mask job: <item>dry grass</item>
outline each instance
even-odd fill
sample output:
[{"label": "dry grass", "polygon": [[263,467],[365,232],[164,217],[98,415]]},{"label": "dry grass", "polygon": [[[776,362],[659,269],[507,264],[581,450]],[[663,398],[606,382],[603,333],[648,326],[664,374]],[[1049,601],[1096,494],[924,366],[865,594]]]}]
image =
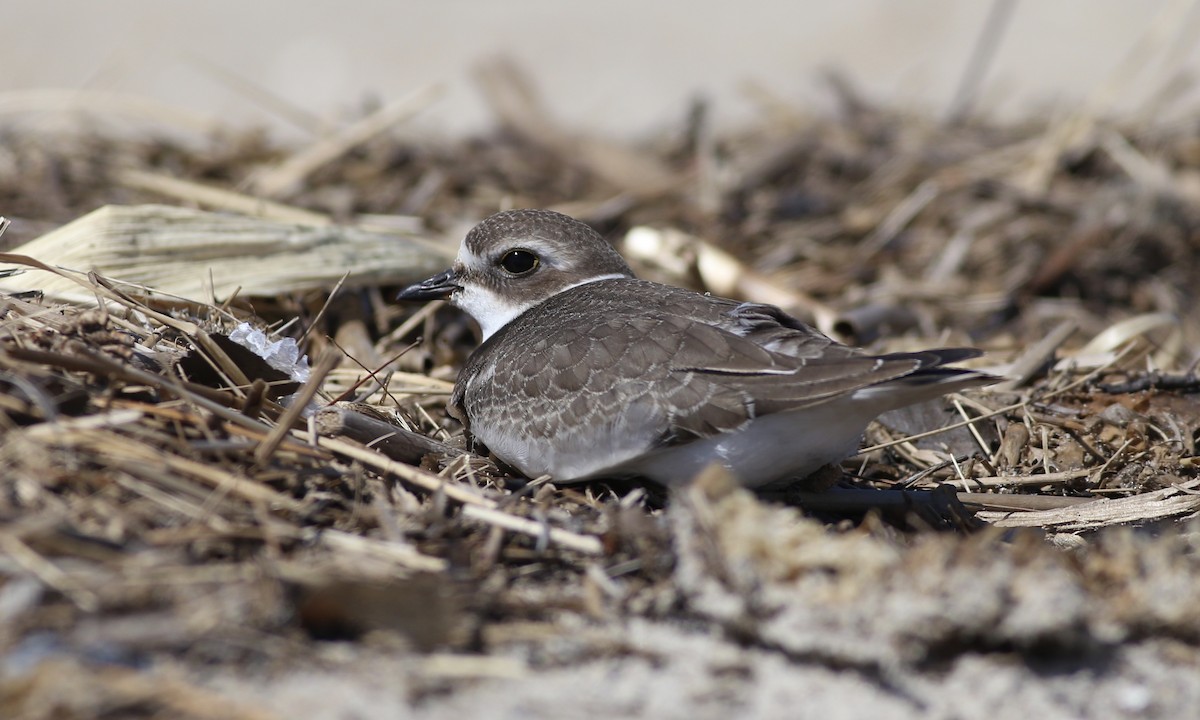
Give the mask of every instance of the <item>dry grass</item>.
[{"label": "dry grass", "polygon": [[[873,107],[841,85],[842,115],[820,119],[775,102],[759,126],[738,135],[714,136],[697,106],[680,127],[639,145],[581,137],[553,123],[515,67],[497,64],[482,76],[502,127],[493,135],[453,142],[416,138],[393,128],[421,97],[388,107],[295,153],[251,133],[123,139],[80,133],[52,138],[9,127],[0,157],[0,211],[14,221],[3,242],[10,248],[108,203],[174,202],[315,226],[334,221],[455,243],[464,226],[504,206],[542,206],[571,212],[618,239],[641,227],[629,249],[648,276],[784,304],[835,334],[880,349],[972,343],[1013,380],[1001,389],[954,397],[932,417],[897,416],[871,428],[867,448],[828,492],[790,490],[763,502],[711,478],[672,498],[631,486],[528,485],[465,453],[443,401],[474,336],[464,319],[442,308],[394,308],[377,286],[327,297],[333,282],[279,295],[245,288],[224,298],[147,299],[114,278],[57,272],[95,302],[69,306],[33,296],[0,297],[0,653],[0,716],[75,717],[133,712],[193,717],[261,717],[218,697],[192,674],[203,667],[265,674],[303,664],[332,665],[326,639],[350,640],[349,653],[439,651],[412,677],[414,698],[475,677],[521,677],[562,659],[644,652],[603,632],[627,620],[685,620],[796,662],[848,669],[886,688],[976,652],[1004,652],[1034,664],[1042,651],[1089,668],[1098,649],[1161,641],[1195,654],[1197,562],[1183,521],[1200,508],[1196,447],[1200,410],[1195,364],[1200,357],[1200,149],[1190,129],[1089,122],[998,127],[979,122],[942,124]],[[233,348],[224,336],[244,317],[302,339],[316,368],[302,387]],[[295,389],[327,408],[320,424],[280,401]],[[88,679],[87,698],[50,680],[63,671]],[[1037,527],[1055,542],[990,529]],[[950,421],[957,427],[918,439],[916,430]],[[53,258],[0,257],[21,268]],[[247,186],[272,198],[259,206]],[[1114,525],[1151,528],[1137,536]]]}]

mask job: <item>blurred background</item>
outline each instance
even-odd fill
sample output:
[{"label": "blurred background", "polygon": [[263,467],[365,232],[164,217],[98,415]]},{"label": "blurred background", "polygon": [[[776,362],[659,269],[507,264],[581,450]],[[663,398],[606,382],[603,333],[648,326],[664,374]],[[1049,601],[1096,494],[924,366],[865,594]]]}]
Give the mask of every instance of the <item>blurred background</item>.
[{"label": "blurred background", "polygon": [[[939,115],[950,111],[959,86],[991,15],[996,51],[978,86],[977,109],[990,116],[1010,118],[1100,97],[1103,111],[1129,112],[1155,99],[1154,113],[1183,118],[1195,102],[1187,77],[1199,67],[1194,3],[1169,0],[1063,0],[1053,3],[851,0],[835,3],[612,0],[569,4],[548,0],[512,0],[505,3],[361,0],[341,3],[222,0],[173,4],[154,0],[67,1],[7,0],[3,16],[8,31],[0,48],[0,92],[51,88],[125,93],[151,98],[198,114],[288,130],[297,112],[328,118],[357,109],[366,98],[389,100],[436,82],[445,96],[422,113],[417,125],[456,133],[478,129],[490,118],[470,79],[474,65],[497,53],[508,53],[529,70],[558,119],[574,127],[623,134],[651,130],[677,121],[688,100],[699,95],[711,100],[715,119],[725,127],[755,113],[755,85],[814,111],[831,102],[819,76],[824,67],[845,72],[871,100]],[[25,113],[63,97],[0,97],[0,113]]]}]

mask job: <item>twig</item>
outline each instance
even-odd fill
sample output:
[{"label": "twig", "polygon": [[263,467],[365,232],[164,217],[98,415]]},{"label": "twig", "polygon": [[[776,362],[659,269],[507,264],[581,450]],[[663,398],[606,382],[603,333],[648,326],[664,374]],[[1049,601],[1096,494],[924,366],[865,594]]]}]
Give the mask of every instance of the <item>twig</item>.
[{"label": "twig", "polygon": [[116,290],[109,280],[93,272],[87,275],[93,282],[87,282],[73,274],[51,266],[28,256],[10,253],[0,253],[0,262],[5,263],[30,266],[70,280],[112,301],[144,315],[193,339],[197,344],[202,349],[235,381],[235,385],[245,386],[250,383],[238,366],[210,336],[195,323],[177,319],[167,314],[156,311]]},{"label": "twig", "polygon": [[28,436],[48,440],[75,432],[102,429],[110,429],[136,423],[144,417],[144,413],[135,409],[122,409],[86,416],[39,423],[23,430]]},{"label": "twig", "polygon": [[946,118],[946,123],[951,125],[959,123],[969,114],[978,95],[980,86],[994,57],[1002,39],[1008,28],[1016,6],[1016,0],[993,0],[989,11],[949,107]]},{"label": "twig", "polygon": [[195,182],[135,169],[117,170],[113,176],[117,183],[130,188],[153,192],[179,200],[196,203],[201,206],[223,210],[243,215],[284,222],[314,226],[326,226],[332,224],[331,218],[326,215],[277,202]]},{"label": "twig", "polygon": [[370,538],[333,529],[326,529],[320,533],[321,540],[333,551],[368,555],[399,564],[410,570],[429,572],[443,572],[448,565],[445,560],[423,554],[410,545],[399,542]]},{"label": "twig", "polygon": [[965,505],[976,505],[985,510],[994,511],[1026,511],[1051,510],[1091,502],[1095,498],[1085,497],[1055,496],[1024,494],[1004,494],[992,492],[985,493],[965,492],[959,492],[956,497]]},{"label": "twig", "polygon": [[430,85],[413,92],[303,149],[276,166],[262,171],[254,180],[254,188],[265,196],[274,197],[287,193],[300,186],[311,173],[386,130],[410,119],[430,105],[443,93],[439,85]]},{"label": "twig", "polygon": [[939,184],[932,180],[926,180],[921,183],[906,197],[894,207],[873,232],[863,239],[858,245],[856,255],[859,262],[865,264],[894,240],[903,229],[931,202],[942,192]]},{"label": "twig", "polygon": [[1096,472],[1096,468],[1085,468],[1079,470],[1045,473],[1026,476],[996,476],[970,479],[972,483],[986,487],[1033,486],[1046,485],[1062,483],[1087,477]]},{"label": "twig", "polygon": [[1167,488],[1118,499],[1097,498],[1090,501],[1052,510],[1038,510],[1011,514],[995,512],[979,513],[998,527],[1040,527],[1057,532],[1079,532],[1119,524],[1149,522],[1193,512],[1200,506],[1200,497],[1187,492],[1200,484],[1197,479]]},{"label": "twig", "polygon": [[[980,449],[981,453],[980,459],[990,472],[996,472],[990,461],[990,450],[973,422],[968,423],[967,428]],[[959,414],[967,421],[972,419],[967,413],[961,401],[956,396],[952,402]]]},{"label": "twig", "polygon": [[327,296],[319,311],[302,333],[296,343],[303,345],[308,336],[315,327],[317,327],[338,294],[349,275],[348,270],[339,279]]},{"label": "twig", "polygon": [[360,413],[348,407],[338,405],[324,407],[317,411],[312,418],[318,433],[325,436],[344,436],[362,443],[379,451],[393,459],[408,463],[417,463],[426,454],[440,454],[450,456],[463,454],[462,450],[444,444],[422,435]]},{"label": "twig", "polygon": [[669,167],[650,154],[631,151],[625,145],[580,135],[567,131],[551,116],[529,75],[510,57],[493,58],[477,67],[476,75],[485,99],[500,122],[505,128],[532,144],[554,153],[565,163],[581,168],[621,190],[642,197],[656,196],[678,185],[682,178]]},{"label": "twig", "polygon": [[60,592],[86,613],[98,610],[99,602],[95,593],[79,586],[69,575],[38,553],[17,537],[9,533],[0,533],[0,550],[46,585]]},{"label": "twig", "polygon": [[398,327],[389,333],[380,341],[379,345],[389,344],[406,335],[422,323],[435,312],[446,304],[444,300],[436,300],[427,303],[415,313],[408,318]]},{"label": "twig", "polygon": [[[411,343],[380,364],[379,368],[373,370],[364,364],[355,357],[347,352],[332,338],[327,338],[329,342],[340,350],[366,374],[356,381],[333,400],[334,403],[346,400],[363,385],[370,381],[374,381],[375,387],[383,392],[384,396],[391,400],[394,405],[399,406],[399,402],[387,386],[388,378],[380,379],[378,375],[381,370],[389,366],[418,345],[422,341],[419,339]],[[374,388],[365,395],[373,394]]]},{"label": "twig", "polygon": [[430,492],[442,492],[448,498],[463,504],[489,508],[496,508],[496,503],[466,486],[452,482],[435,474],[390,459],[378,452],[346,440],[318,437],[316,441],[317,446],[360,462],[382,472],[391,474],[410,484]]},{"label": "twig", "polygon": [[323,353],[310,373],[310,377],[295,395],[283,414],[279,417],[275,426],[255,451],[256,464],[261,467],[265,465],[288,434],[296,422],[307,409],[310,402],[316,395],[329,372],[340,362],[342,356],[340,352],[334,350]]},{"label": "twig", "polygon": [[88,372],[147,385],[210,411],[224,420],[266,434],[271,429],[262,423],[232,409],[233,398],[226,392],[193,383],[188,383],[145,371],[129,365],[123,365],[93,350],[85,349],[82,357],[70,356],[18,347],[0,347],[0,362],[8,359],[51,366],[78,372]]},{"label": "twig", "polygon": [[1140,392],[1151,389],[1158,389],[1189,393],[1200,391],[1200,377],[1194,372],[1183,374],[1170,374],[1151,371],[1143,374],[1138,377],[1119,383],[1098,383],[1095,387],[1105,393],[1114,394],[1128,394]]},{"label": "twig", "polygon": [[223,469],[157,449],[113,432],[85,434],[78,439],[78,444],[109,455],[120,453],[123,457],[134,459],[150,466],[163,467],[200,480],[221,492],[231,494],[251,503],[260,502],[270,507],[280,508],[293,512],[301,512],[307,505],[279,492],[266,485],[241,477]]},{"label": "twig", "polygon": [[564,529],[551,527],[546,523],[509,514],[499,510],[475,506],[463,507],[462,514],[464,518],[476,520],[490,525],[537,538],[544,538],[552,544],[589,555],[603,555],[603,545],[598,537],[575,533]]},{"label": "twig", "polygon": [[318,116],[301,106],[282,97],[267,87],[253,81],[249,77],[226,67],[198,54],[187,53],[187,60],[196,64],[199,68],[238,93],[290,122],[297,127],[311,134],[317,134],[324,124]]},{"label": "twig", "polygon": [[992,388],[997,391],[1012,391],[1026,385],[1035,375],[1052,362],[1055,352],[1075,331],[1079,325],[1073,320],[1068,320],[1059,324],[1043,338],[1026,349],[1004,374],[1007,379]]}]

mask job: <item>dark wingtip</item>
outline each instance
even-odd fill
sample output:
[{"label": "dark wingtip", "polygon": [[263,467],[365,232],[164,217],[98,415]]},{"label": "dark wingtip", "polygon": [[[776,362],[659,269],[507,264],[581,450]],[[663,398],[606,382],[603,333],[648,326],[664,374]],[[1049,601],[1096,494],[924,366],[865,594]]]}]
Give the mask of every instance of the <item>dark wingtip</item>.
[{"label": "dark wingtip", "polygon": [[984,351],[974,348],[939,348],[922,351],[897,353],[879,356],[889,360],[906,360],[918,363],[911,375],[906,376],[905,381],[912,384],[951,383],[957,381],[962,383],[961,388],[989,385],[1002,381],[1004,378],[975,370],[962,368],[946,367],[947,365],[982,356]]},{"label": "dark wingtip", "polygon": [[936,357],[936,362],[932,364],[936,366],[951,364],[978,357],[983,356],[983,351],[975,348],[959,347],[961,348],[942,348],[926,351],[927,353]]},{"label": "dark wingtip", "polygon": [[934,368],[959,362],[983,355],[983,351],[973,348],[961,347],[957,348],[939,348],[912,352],[890,353],[879,357],[889,360],[912,360],[917,361],[922,369]]}]

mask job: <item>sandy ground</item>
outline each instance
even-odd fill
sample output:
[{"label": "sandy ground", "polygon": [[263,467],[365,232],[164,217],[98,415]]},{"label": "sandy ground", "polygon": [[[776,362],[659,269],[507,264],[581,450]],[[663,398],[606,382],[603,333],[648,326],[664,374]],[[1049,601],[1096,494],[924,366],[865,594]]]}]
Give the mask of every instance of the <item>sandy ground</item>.
[{"label": "sandy ground", "polygon": [[933,674],[905,675],[889,688],[858,672],[837,670],[759,650],[751,650],[673,625],[636,624],[613,631],[646,657],[583,661],[512,678],[479,680],[457,690],[412,702],[412,675],[429,682],[412,664],[381,656],[338,671],[302,671],[277,679],[216,677],[211,686],[251,707],[257,706],[285,717],[339,720],[354,718],[546,718],[818,718],[825,720],[883,717],[907,720],[946,718],[990,720],[1185,717],[1200,699],[1194,666],[1179,663],[1173,656],[1180,647],[1167,641],[1138,644],[1092,664],[1030,669],[1001,657],[971,656]]},{"label": "sandy ground", "polygon": [[[1184,638],[1194,631],[1197,614],[1190,607],[1196,583],[1195,564],[1179,565],[1176,551],[1144,534],[1119,533],[1094,544],[1079,566],[1032,535],[1008,544],[997,537],[966,541],[929,537],[903,552],[858,535],[831,536],[818,524],[796,519],[788,509],[765,507],[738,492],[699,511],[694,495],[667,513],[682,552],[673,579],[687,610],[669,619],[632,618],[616,612],[586,619],[564,613],[552,633],[487,656],[408,656],[354,646],[330,646],[322,668],[248,677],[219,674],[199,681],[248,707],[260,706],[283,717],[694,718],[991,718],[1169,718],[1186,716],[1200,699],[1195,670],[1200,655]],[[720,518],[715,557],[708,537],[693,534],[696,515]],[[716,580],[714,563],[740,567],[741,580]],[[825,563],[827,577],[797,576],[787,569]],[[1141,573],[1136,587],[1105,583],[1132,572]],[[780,545],[774,550],[753,549],[755,536]],[[789,546],[783,538],[799,533],[803,543]]]}]

